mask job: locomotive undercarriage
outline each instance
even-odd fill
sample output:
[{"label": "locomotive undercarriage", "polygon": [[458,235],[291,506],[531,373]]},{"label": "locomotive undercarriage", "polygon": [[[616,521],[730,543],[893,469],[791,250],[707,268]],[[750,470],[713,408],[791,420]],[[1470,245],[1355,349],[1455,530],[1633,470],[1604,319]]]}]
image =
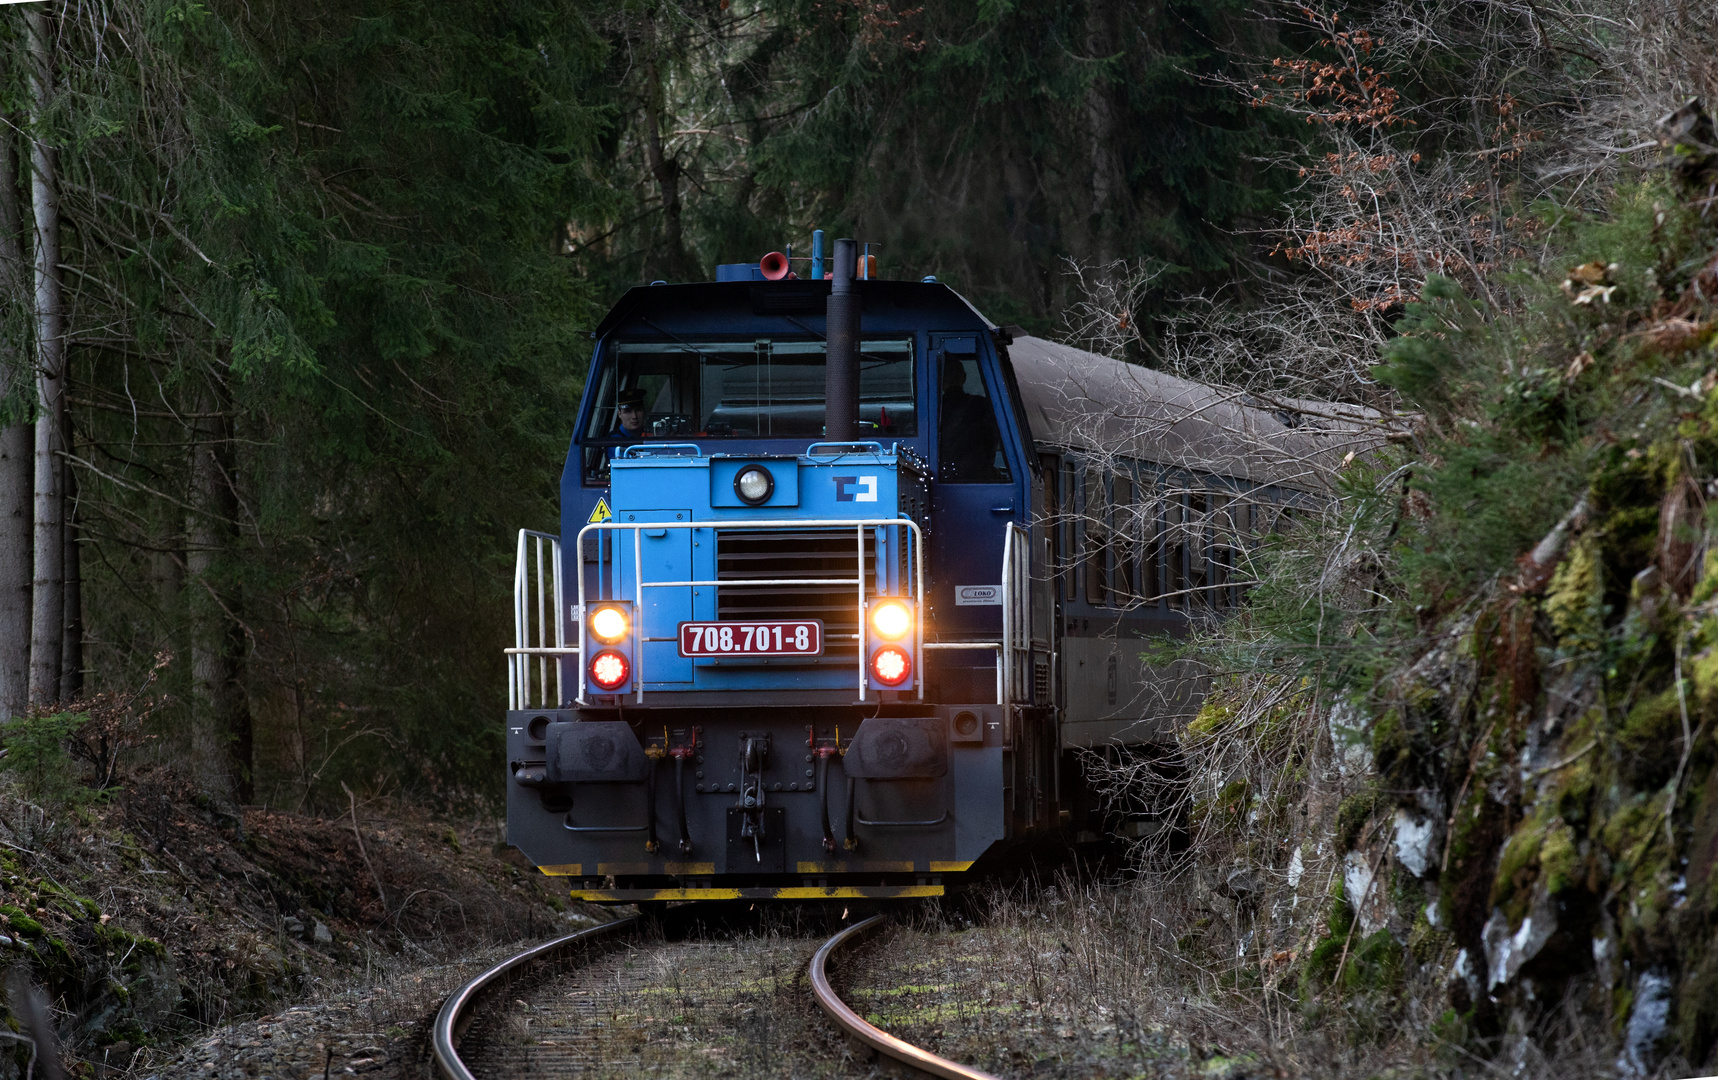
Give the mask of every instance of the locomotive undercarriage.
[{"label": "locomotive undercarriage", "polygon": [[1045,711],[988,705],[869,704],[862,706],[777,706],[529,710],[508,712],[510,840],[547,874],[568,878],[572,898],[598,902],[719,899],[884,898],[940,895],[959,884],[983,857],[1052,823],[1054,793],[1053,744]]}]

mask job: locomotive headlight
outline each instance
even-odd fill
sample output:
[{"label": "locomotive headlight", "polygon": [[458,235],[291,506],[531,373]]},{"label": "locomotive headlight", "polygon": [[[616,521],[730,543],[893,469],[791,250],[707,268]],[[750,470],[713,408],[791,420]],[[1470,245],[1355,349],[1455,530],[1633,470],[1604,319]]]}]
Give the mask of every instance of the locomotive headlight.
[{"label": "locomotive headlight", "polygon": [[627,683],[630,672],[630,666],[625,655],[615,650],[603,650],[593,657],[589,670],[591,680],[601,689],[611,691]]},{"label": "locomotive headlight", "polygon": [[898,600],[883,600],[873,606],[870,613],[871,628],[878,637],[891,641],[901,639],[911,631],[913,623],[912,612],[906,603]]},{"label": "locomotive headlight", "polygon": [[739,471],[734,480],[734,490],[739,499],[746,504],[754,506],[763,504],[772,496],[775,484],[773,476],[768,469],[760,465],[748,465]]},{"label": "locomotive headlight", "polygon": [[887,645],[880,648],[873,653],[870,660],[871,673],[877,681],[889,686],[896,686],[906,681],[911,674],[912,666],[911,658],[905,649],[896,645]]},{"label": "locomotive headlight", "polygon": [[594,610],[589,619],[590,633],[599,641],[606,644],[613,644],[626,638],[630,631],[630,621],[626,613],[622,608],[611,606],[601,606]]}]

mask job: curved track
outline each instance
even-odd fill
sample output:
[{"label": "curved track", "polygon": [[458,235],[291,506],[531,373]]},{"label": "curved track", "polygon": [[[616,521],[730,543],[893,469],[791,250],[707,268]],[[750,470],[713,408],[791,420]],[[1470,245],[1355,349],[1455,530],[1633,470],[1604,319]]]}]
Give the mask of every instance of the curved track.
[{"label": "curved track", "polygon": [[846,928],[832,937],[820,948],[811,961],[809,975],[818,1004],[845,1032],[881,1053],[920,1071],[949,1080],[998,1080],[993,1075],[943,1058],[888,1034],[865,1020],[844,1003],[832,987],[827,974],[827,962],[841,948],[883,925],[887,916],[877,915]]},{"label": "curved track", "polygon": [[556,939],[516,955],[494,966],[463,985],[447,998],[438,1013],[432,1029],[432,1053],[439,1072],[447,1080],[477,1080],[457,1054],[458,1037],[469,1024],[476,999],[505,975],[538,960],[620,934],[636,932],[641,921],[635,917],[608,923]]},{"label": "curved track", "polygon": [[[638,932],[642,920],[630,918],[598,926],[536,946],[493,966],[457,989],[443,1004],[432,1027],[431,1050],[439,1075],[449,1080],[479,1080],[457,1053],[459,1038],[473,1020],[478,1000],[507,976],[529,965],[609,938]],[[867,1022],[841,1000],[831,984],[827,968],[837,952],[884,924],[887,917],[879,914],[841,930],[819,948],[809,964],[809,977],[817,1003],[843,1032],[879,1052],[921,1072],[951,1080],[998,1080],[991,1074],[955,1063],[897,1038]]]}]

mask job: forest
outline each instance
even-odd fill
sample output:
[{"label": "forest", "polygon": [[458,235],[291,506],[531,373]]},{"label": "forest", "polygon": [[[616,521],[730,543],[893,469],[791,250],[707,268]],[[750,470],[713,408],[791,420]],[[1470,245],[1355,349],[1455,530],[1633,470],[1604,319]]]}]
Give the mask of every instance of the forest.
[{"label": "forest", "polygon": [[[1246,997],[1267,1043],[1295,1024],[1341,1032],[1345,1067],[1370,1076],[1404,1029],[1426,1069],[1555,1072],[1572,1060],[1634,1076],[1710,1063],[1718,1043],[1718,607],[1717,492],[1718,13],[1680,0],[656,0],[43,0],[0,7],[0,697],[10,772],[41,768],[43,745],[69,750],[96,789],[139,762],[175,768],[208,806],[358,815],[355,792],[443,812],[496,807],[514,535],[555,523],[559,480],[595,324],[631,285],[697,279],[825,232],[872,242],[884,277],[936,275],[996,322],[1245,395],[1372,409],[1391,446],[1332,478],[1329,510],[1264,543],[1247,560],[1248,609],[1177,648],[1209,665],[1215,690],[1177,745],[1192,897],[1223,897],[1174,946],[1210,963],[1174,986]],[[1162,795],[1160,770],[1116,766],[1099,779],[1131,797]],[[1114,995],[1163,996],[1146,975]]]},{"label": "forest", "polygon": [[591,325],[627,285],[708,278],[715,264],[849,230],[880,246],[886,274],[938,274],[998,320],[1053,327],[1081,289],[1072,264],[1155,283],[1137,306],[1142,321],[1180,292],[1237,283],[1286,180],[1267,160],[1284,126],[1230,85],[1242,46],[1313,31],[1249,17],[1244,4],[902,6],[843,3],[233,5],[188,3],[24,4],[4,12],[6,133],[0,202],[6,284],[0,713],[15,715],[106,695],[116,735],[194,764],[208,790],[243,803],[314,807],[343,781],[447,803],[495,797],[496,724],[513,530],[553,521],[555,488]]}]

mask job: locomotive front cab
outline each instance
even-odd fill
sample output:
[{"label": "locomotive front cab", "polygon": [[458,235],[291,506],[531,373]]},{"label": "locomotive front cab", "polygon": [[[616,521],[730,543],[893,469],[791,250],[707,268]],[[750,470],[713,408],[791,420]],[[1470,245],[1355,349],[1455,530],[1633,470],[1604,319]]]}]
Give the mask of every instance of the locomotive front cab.
[{"label": "locomotive front cab", "polygon": [[945,286],[866,281],[858,354],[857,440],[824,441],[824,282],[660,286],[632,291],[600,327],[592,374],[563,481],[561,534],[521,533],[515,585],[517,639],[510,653],[508,836],[546,873],[570,877],[575,898],[604,902],[734,898],[937,896],[995,846],[1050,812],[1018,782],[1022,744],[1044,745],[1049,689],[1032,676],[1048,654],[1032,633],[1027,437],[1019,426],[989,325]]}]

